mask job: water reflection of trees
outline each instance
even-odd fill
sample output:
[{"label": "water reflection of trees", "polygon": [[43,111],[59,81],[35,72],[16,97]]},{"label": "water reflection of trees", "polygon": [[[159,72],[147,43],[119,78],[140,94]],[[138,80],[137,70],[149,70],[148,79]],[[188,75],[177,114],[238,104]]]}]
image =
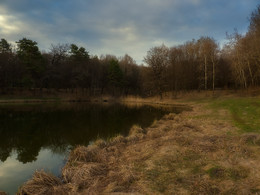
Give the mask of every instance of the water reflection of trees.
[{"label": "water reflection of trees", "polygon": [[6,161],[6,160],[9,156],[12,150],[11,148],[6,148],[8,147],[4,148],[0,147],[0,159],[2,162]]},{"label": "water reflection of trees", "polygon": [[169,111],[148,106],[136,107],[133,106],[130,108],[124,105],[109,105],[75,104],[73,105],[58,105],[50,107],[46,105],[26,106],[8,106],[0,107],[0,160],[4,162],[11,154],[14,149],[17,153],[17,159],[23,163],[32,162],[36,160],[41,148],[49,148],[55,153],[63,153],[67,150],[68,146],[83,145],[87,145],[90,141],[95,139],[98,137],[104,138],[113,136],[119,133],[126,134],[133,124],[138,124],[142,126],[149,126],[153,120],[159,118]]}]

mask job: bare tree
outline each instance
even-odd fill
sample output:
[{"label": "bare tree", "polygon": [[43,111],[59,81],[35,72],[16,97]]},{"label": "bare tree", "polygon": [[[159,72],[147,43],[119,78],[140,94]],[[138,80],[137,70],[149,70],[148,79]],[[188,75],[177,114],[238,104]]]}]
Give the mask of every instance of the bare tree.
[{"label": "bare tree", "polygon": [[[204,89],[207,90],[208,88],[208,81],[211,76],[212,82],[212,88],[214,92],[215,86],[215,68],[217,59],[218,45],[214,39],[209,37],[202,37],[197,41],[198,45],[198,51],[201,62],[202,65],[203,63],[204,79]],[[209,75],[209,74],[210,64],[211,66],[212,75]]]},{"label": "bare tree", "polygon": [[229,42],[227,46],[227,47],[229,50],[229,52],[228,52],[232,67],[232,73],[236,83],[239,85],[243,86],[243,88],[247,88],[248,86],[248,84],[246,76],[246,65],[244,62],[244,54],[241,46],[241,41],[243,37],[235,31],[232,35],[228,35],[228,38]]},{"label": "bare tree", "polygon": [[166,68],[169,64],[169,48],[164,45],[160,45],[162,46],[152,48],[147,52],[147,56],[144,59],[144,60],[151,68],[155,85],[158,93],[159,93],[161,99],[162,99],[163,85],[164,87],[163,79],[164,79],[163,75],[166,69]]},{"label": "bare tree", "polygon": [[52,59],[51,63],[54,64],[58,64],[65,60],[69,53],[70,47],[70,45],[68,44],[60,44],[54,45],[52,44],[50,49],[51,51]]}]

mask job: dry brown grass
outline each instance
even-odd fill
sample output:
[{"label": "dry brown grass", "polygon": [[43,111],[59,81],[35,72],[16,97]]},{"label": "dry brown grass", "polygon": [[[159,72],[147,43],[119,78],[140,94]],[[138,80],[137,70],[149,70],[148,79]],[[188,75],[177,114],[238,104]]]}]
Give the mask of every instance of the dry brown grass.
[{"label": "dry brown grass", "polygon": [[97,146],[93,145],[88,147],[83,146],[79,146],[77,147],[73,150],[72,151],[69,156],[68,161],[69,164],[72,164],[76,162],[98,162],[102,161],[102,157],[100,156],[99,149]]},{"label": "dry brown grass", "polygon": [[56,195],[54,194],[59,194],[64,195],[62,194],[67,194],[67,192],[71,192],[71,193],[75,192],[74,189],[75,189],[74,186],[68,183],[69,184],[63,184],[61,180],[58,178],[49,173],[47,173],[43,171],[36,171],[33,176],[33,178],[24,184],[19,190],[18,195],[27,195],[31,194],[35,195],[50,194]]},{"label": "dry brown grass", "polygon": [[80,146],[71,152],[66,165],[62,171],[62,177],[58,178],[43,172],[36,172],[33,178],[20,188],[20,194],[93,194],[260,194],[260,157],[259,153],[260,145],[260,138],[259,134],[238,134],[236,128],[226,121],[217,119],[212,117],[211,111],[206,109],[199,105],[195,104],[192,111],[182,113],[178,115],[170,114],[160,120],[155,122],[151,127],[144,129],[135,125],[131,130],[128,137],[118,136],[108,141],[98,140],[92,145],[87,147]]}]

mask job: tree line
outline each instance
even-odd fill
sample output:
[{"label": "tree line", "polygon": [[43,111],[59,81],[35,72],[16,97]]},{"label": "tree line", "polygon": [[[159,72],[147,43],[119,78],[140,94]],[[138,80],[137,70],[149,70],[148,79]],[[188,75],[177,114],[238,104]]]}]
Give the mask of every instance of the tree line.
[{"label": "tree line", "polygon": [[90,56],[86,49],[75,44],[63,44],[51,45],[50,52],[40,52],[36,42],[30,39],[24,38],[16,42],[15,49],[7,40],[2,38],[0,42],[0,93],[9,93],[13,90],[26,90],[31,89],[46,90],[62,90],[68,93],[82,93],[90,96],[105,95],[109,94],[114,96],[129,95],[139,95],[143,96],[162,95],[167,92],[171,92],[175,95],[178,91],[185,90],[215,90],[216,88],[235,89],[245,89],[253,87],[259,87],[260,83],[260,4],[250,16],[250,25],[246,34],[242,35],[235,31],[233,34],[227,34],[227,42],[222,48],[214,38],[203,36],[196,40],[194,39],[178,46],[168,47],[164,45],[151,48],[144,59],[147,66],[141,65],[137,65],[133,58],[127,55],[118,58],[114,55]]},{"label": "tree line", "polygon": [[40,52],[36,42],[26,38],[24,38],[16,42],[17,47],[13,50],[11,44],[4,39],[1,39],[0,44],[0,87],[1,93],[10,93],[13,89],[25,90],[34,89],[41,90],[45,89],[54,90],[64,90],[69,93],[81,93],[89,95],[99,95],[106,94],[117,95],[138,94],[139,92],[140,80],[140,73],[139,68],[131,57],[126,54],[124,57],[118,58],[112,55],[106,55],[99,58],[96,56],[90,56],[86,49],[75,44],[63,44],[51,45],[51,48],[49,52]]}]

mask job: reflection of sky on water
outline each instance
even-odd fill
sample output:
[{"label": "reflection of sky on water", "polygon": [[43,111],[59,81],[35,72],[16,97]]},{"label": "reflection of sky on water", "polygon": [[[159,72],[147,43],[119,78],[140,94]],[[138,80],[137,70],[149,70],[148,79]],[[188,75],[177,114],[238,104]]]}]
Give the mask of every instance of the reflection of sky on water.
[{"label": "reflection of sky on water", "polygon": [[24,164],[16,159],[17,157],[17,153],[13,152],[11,156],[4,162],[0,162],[0,190],[7,192],[11,195],[16,193],[18,189],[18,186],[21,186],[27,179],[31,178],[31,177],[35,170],[39,170],[43,169],[47,171],[51,172],[56,175],[58,175],[65,162],[65,155],[59,154],[53,154],[50,150],[46,149],[42,149],[39,153],[39,156],[38,156],[36,161],[29,163]]}]

